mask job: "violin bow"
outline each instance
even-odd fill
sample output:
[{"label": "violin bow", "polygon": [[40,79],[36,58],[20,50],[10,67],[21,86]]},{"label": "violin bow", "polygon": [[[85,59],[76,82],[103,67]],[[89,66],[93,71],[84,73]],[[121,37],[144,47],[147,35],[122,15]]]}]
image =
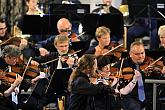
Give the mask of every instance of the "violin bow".
[{"label": "violin bow", "polygon": [[143,71],[149,68],[150,67],[163,58],[163,56],[160,57],[152,63],[142,70]]},{"label": "violin bow", "polygon": [[117,75],[118,75],[118,77],[122,76],[122,70],[123,66],[124,58],[122,58],[120,67],[119,71]]},{"label": "violin bow", "polygon": [[1,43],[0,42],[0,46],[6,43],[15,37],[12,37],[8,39]]},{"label": "violin bow", "polygon": [[78,35],[78,38],[86,33],[85,31],[83,32]]},{"label": "violin bow", "polygon": [[[58,60],[60,58],[56,58],[56,59],[51,60],[44,63],[41,63],[41,65],[44,65]],[[76,51],[71,54],[68,54],[71,56],[83,50],[81,50],[80,48],[80,50]],[[60,55],[59,57],[61,57]]]},{"label": "violin bow", "polygon": [[115,47],[107,52],[103,54],[103,56],[106,55],[111,52],[117,49],[118,49],[118,48],[123,46],[123,43]]},{"label": "violin bow", "polygon": [[32,58],[33,57],[30,57],[26,66],[22,76],[24,78],[26,72],[29,65]]}]

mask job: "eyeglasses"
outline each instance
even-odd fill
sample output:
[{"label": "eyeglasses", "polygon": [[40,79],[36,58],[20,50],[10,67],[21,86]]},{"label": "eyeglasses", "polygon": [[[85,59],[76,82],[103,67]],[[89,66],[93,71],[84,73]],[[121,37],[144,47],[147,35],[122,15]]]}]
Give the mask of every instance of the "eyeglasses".
[{"label": "eyeglasses", "polygon": [[133,52],[132,53],[137,56],[145,54],[145,52],[141,52],[137,53]]}]

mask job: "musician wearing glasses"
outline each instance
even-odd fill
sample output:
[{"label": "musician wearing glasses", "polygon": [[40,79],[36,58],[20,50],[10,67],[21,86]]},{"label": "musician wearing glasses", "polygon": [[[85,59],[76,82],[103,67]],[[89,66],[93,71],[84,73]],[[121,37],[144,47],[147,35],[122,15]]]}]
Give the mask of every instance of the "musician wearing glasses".
[{"label": "musician wearing glasses", "polygon": [[[119,68],[122,67],[122,74],[125,75],[123,74],[127,75],[131,73],[133,75],[134,75],[134,71],[137,70],[141,72],[140,77],[136,80],[138,81],[131,81],[132,77],[130,75],[130,77],[127,81],[127,79],[124,80],[128,82],[126,84],[130,82],[136,86],[131,90],[133,91],[126,95],[122,95],[121,98],[121,106],[123,110],[140,110],[146,106],[147,103],[148,105],[151,100],[150,100],[152,96],[150,91],[152,86],[152,85],[145,84],[144,79],[150,77],[152,77],[152,73],[149,73],[148,69],[146,67],[153,63],[153,59],[151,58],[146,56],[144,47],[143,43],[139,42],[133,42],[130,47],[129,56],[122,61],[115,65],[116,66]],[[157,77],[155,73],[153,76],[156,77]],[[123,83],[124,85],[124,82]]]},{"label": "musician wearing glasses", "polygon": [[[49,54],[49,51],[55,51],[54,46],[54,45],[52,46],[53,43],[56,36],[50,36],[50,37],[43,41],[37,43],[37,47],[39,50],[41,56],[45,56],[45,55]],[[57,23],[57,28],[60,35],[63,35],[69,37],[71,35],[72,29],[72,25],[68,19],[66,18],[61,18]],[[79,41],[78,37],[73,37],[72,39],[71,37],[71,42],[78,41]],[[50,48],[51,45],[52,48],[48,50],[47,49],[46,47],[49,47],[47,46],[48,44]]]}]

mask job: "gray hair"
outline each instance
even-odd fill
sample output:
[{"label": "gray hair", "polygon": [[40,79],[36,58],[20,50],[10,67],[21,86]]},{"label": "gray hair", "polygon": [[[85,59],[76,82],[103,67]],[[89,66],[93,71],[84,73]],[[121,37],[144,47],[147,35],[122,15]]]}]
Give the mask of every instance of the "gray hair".
[{"label": "gray hair", "polygon": [[2,51],[2,56],[3,58],[8,57],[19,57],[21,55],[21,51],[18,46],[12,45],[7,45],[7,47],[6,45]]}]

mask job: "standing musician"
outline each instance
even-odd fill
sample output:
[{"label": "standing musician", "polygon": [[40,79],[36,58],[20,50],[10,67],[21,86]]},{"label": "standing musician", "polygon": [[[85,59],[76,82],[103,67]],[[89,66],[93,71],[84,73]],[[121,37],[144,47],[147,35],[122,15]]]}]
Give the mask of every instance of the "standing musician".
[{"label": "standing musician", "polygon": [[[16,46],[12,45],[8,45],[7,47],[6,45],[2,51],[2,55],[0,59],[1,78],[3,78],[0,81],[1,82],[0,86],[0,90],[1,94],[0,93],[1,99],[0,97],[1,101],[0,108],[2,110],[13,110],[17,108],[16,105],[17,102],[15,102],[13,97],[12,92],[16,92],[14,93],[18,94],[16,90],[16,88],[22,81],[22,77],[18,75],[19,76],[15,79],[12,79],[11,77],[11,79],[5,76],[7,75],[10,70],[11,72],[10,68],[11,66],[16,64],[18,60],[19,56],[20,58],[21,53],[20,49]],[[9,97],[10,95],[10,99],[8,100],[4,97]],[[11,85],[10,87],[10,82],[11,83],[14,83],[12,84]],[[15,76],[16,78],[16,73]]]},{"label": "standing musician", "polygon": [[[68,19],[66,18],[61,18],[57,23],[57,28],[60,35],[64,35],[69,37],[71,34],[72,29],[72,25]],[[48,45],[54,44],[53,43],[56,36],[52,36],[47,39],[43,41],[37,43],[37,46],[39,50],[41,56],[44,56],[50,53],[49,52],[47,49],[44,48]],[[80,41],[79,40],[76,36],[72,38],[71,39],[72,42],[76,41]],[[50,51],[52,51],[51,49]]]}]

